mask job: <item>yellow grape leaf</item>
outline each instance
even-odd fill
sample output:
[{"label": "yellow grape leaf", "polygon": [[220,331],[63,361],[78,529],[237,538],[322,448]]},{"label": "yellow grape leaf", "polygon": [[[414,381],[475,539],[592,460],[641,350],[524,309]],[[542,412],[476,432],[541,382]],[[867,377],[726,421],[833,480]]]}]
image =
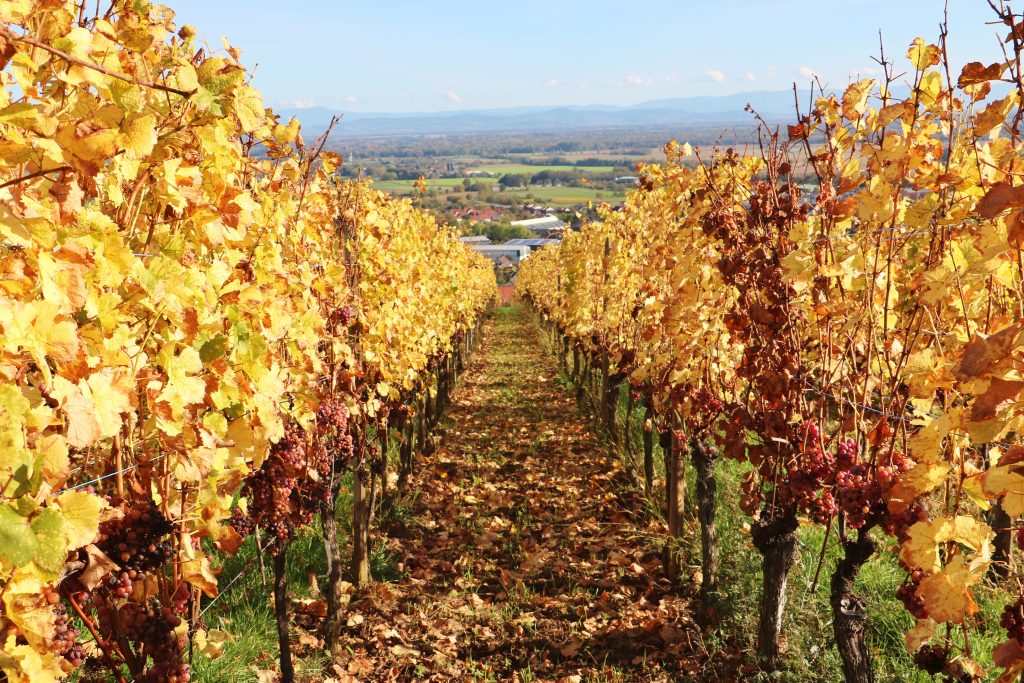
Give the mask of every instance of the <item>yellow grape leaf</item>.
[{"label": "yellow grape leaf", "polygon": [[931,44],[927,44],[922,38],[918,37],[912,41],[907,53],[907,57],[918,71],[923,71],[931,66],[937,65],[940,59],[941,53],[938,47]]},{"label": "yellow grape leaf", "polygon": [[38,262],[44,299],[57,305],[59,314],[72,314],[84,306],[88,297],[87,275],[93,264],[92,258],[78,245],[68,243],[63,246],[58,254],[42,253]]},{"label": "yellow grape leaf", "polygon": [[1011,90],[1009,94],[1004,98],[993,102],[981,112],[975,116],[974,125],[974,135],[981,137],[1004,125],[1010,112],[1016,106],[1019,96],[1016,90]]},{"label": "yellow grape leaf", "polygon": [[69,445],[76,448],[84,448],[97,442],[101,437],[101,429],[88,385],[83,379],[76,385],[59,376],[54,378],[51,390],[51,395],[58,400],[65,417],[66,427],[65,435]]},{"label": "yellow grape leaf", "polygon": [[17,645],[16,634],[12,633],[0,651],[0,668],[7,676],[9,683],[58,683],[67,677],[62,665],[63,658],[52,651],[39,651],[29,645]]},{"label": "yellow grape leaf", "polygon": [[235,106],[234,110],[237,114],[242,132],[247,133],[254,131],[266,122],[266,114],[261,97],[258,91],[250,86],[242,86],[237,89],[235,96]]},{"label": "yellow grape leaf", "polygon": [[340,154],[333,152],[324,152],[319,156],[324,173],[332,174],[340,168],[343,162],[343,158]]},{"label": "yellow grape leaf", "polygon": [[954,541],[975,550],[976,557],[986,560],[990,557],[990,542],[994,534],[989,526],[983,522],[972,517],[962,515],[955,518],[940,517],[930,521],[920,521],[911,526],[908,532],[908,537],[901,548],[900,557],[910,568],[919,568],[937,573],[941,568],[939,553],[939,545],[947,542]]},{"label": "yellow grape leaf", "polygon": [[921,99],[923,104],[928,105],[933,104],[937,99],[942,89],[942,79],[938,71],[930,71],[923,76],[920,83],[919,89],[922,96]]},{"label": "yellow grape leaf", "polygon": [[980,509],[988,511],[991,507],[990,496],[984,489],[983,482],[983,472],[970,463],[965,463],[964,471],[965,475],[962,481],[962,490]]},{"label": "yellow grape leaf", "polygon": [[193,636],[193,646],[207,657],[211,659],[216,659],[223,654],[226,644],[232,640],[228,633],[217,629],[211,629],[208,631],[204,629],[199,629]]},{"label": "yellow grape leaf", "polygon": [[851,120],[856,120],[862,117],[866,110],[867,100],[875,81],[869,78],[863,79],[849,86],[845,92],[842,99],[842,108],[843,116]]},{"label": "yellow grape leaf", "polygon": [[922,462],[916,465],[909,471],[901,475],[890,491],[888,507],[890,512],[898,512],[903,510],[919,497],[937,488],[947,479],[949,471],[949,464],[941,460],[940,462]]},{"label": "yellow grape leaf", "polygon": [[977,613],[979,609],[973,598],[970,586],[975,584],[983,578],[989,562],[972,562],[969,567],[962,554],[957,554],[941,571],[923,579],[918,588],[918,592],[924,600],[929,615],[939,623],[963,623],[966,617]]},{"label": "yellow grape leaf", "polygon": [[69,475],[69,451],[64,437],[58,434],[47,434],[38,438],[33,449],[33,460],[42,477],[42,481],[54,489],[64,485]]},{"label": "yellow grape leaf", "polygon": [[[29,567],[34,564],[44,577],[53,578],[57,577],[63,568],[68,553],[67,536],[64,517],[58,510],[51,508],[42,508],[35,512],[23,510],[4,502],[0,507],[0,566],[9,567]],[[32,517],[25,516],[25,511]]]},{"label": "yellow grape leaf", "polygon": [[933,398],[936,388],[952,386],[953,379],[949,372],[948,363],[942,358],[938,356],[933,348],[927,347],[913,353],[908,357],[905,373],[913,396]]},{"label": "yellow grape leaf", "polygon": [[296,142],[299,132],[300,123],[298,119],[293,117],[290,120],[287,126],[280,124],[276,125],[273,131],[273,137],[278,144],[285,145],[291,144]]},{"label": "yellow grape leaf", "polygon": [[937,623],[931,618],[919,619],[916,624],[906,633],[905,638],[906,646],[909,653],[913,654],[923,645],[929,642],[935,635],[937,628]]},{"label": "yellow grape leaf", "polygon": [[122,414],[132,411],[131,398],[131,389],[126,385],[129,378],[127,371],[119,369],[105,368],[89,376],[87,382],[96,417],[100,430],[101,438],[110,438],[120,433],[123,425]]},{"label": "yellow grape leaf", "polygon": [[102,499],[95,495],[81,491],[66,491],[56,498],[54,505],[63,514],[64,518],[68,549],[70,551],[93,543],[98,536],[98,527],[100,519],[100,512],[109,505]]},{"label": "yellow grape leaf", "polygon": [[953,426],[951,417],[946,413],[937,418],[928,417],[926,424],[908,440],[909,453],[916,462],[935,462],[940,459],[942,450],[942,441],[946,438]]},{"label": "yellow grape leaf", "polygon": [[152,152],[158,140],[156,126],[156,120],[153,115],[147,114],[127,119],[121,127],[122,136],[121,143],[125,150],[127,157],[131,159],[143,159]]},{"label": "yellow grape leaf", "polygon": [[982,474],[982,484],[984,491],[994,497],[1002,496],[1002,505],[1005,512],[1012,517],[1024,514],[1024,476],[1020,472],[1024,467],[1019,462],[1010,465],[993,467]]},{"label": "yellow grape leaf", "polygon": [[159,395],[157,400],[166,402],[170,405],[174,419],[179,420],[186,406],[202,402],[206,395],[205,381],[194,375],[202,371],[203,365],[198,351],[190,346],[183,349],[180,354],[169,359],[165,366],[168,376],[168,382]]},{"label": "yellow grape leaf", "polygon": [[[183,549],[182,553],[185,558],[181,564],[182,579],[187,582],[197,587],[206,595],[211,598],[215,598],[218,593],[218,587],[216,575],[217,571],[212,567],[208,557],[191,548]],[[191,546],[191,539],[185,537],[183,545]]]},{"label": "yellow grape leaf", "polygon": [[922,228],[929,225],[933,216],[940,206],[938,196],[934,194],[929,194],[913,202],[908,206],[904,213],[904,224],[910,228]]},{"label": "yellow grape leaf", "polygon": [[32,645],[45,647],[54,634],[55,618],[53,607],[45,600],[43,595],[45,586],[42,580],[25,570],[16,570],[11,579],[6,585],[3,597],[5,616],[13,622]]}]

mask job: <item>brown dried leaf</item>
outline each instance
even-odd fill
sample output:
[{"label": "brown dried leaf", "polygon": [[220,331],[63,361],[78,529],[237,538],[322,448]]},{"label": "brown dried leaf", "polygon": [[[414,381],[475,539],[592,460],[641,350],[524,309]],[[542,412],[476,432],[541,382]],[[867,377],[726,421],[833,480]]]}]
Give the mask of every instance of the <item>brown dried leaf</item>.
[{"label": "brown dried leaf", "polygon": [[994,63],[986,67],[980,62],[971,62],[965,65],[958,79],[957,86],[960,88],[985,82],[999,79],[1001,76],[1006,64]]}]

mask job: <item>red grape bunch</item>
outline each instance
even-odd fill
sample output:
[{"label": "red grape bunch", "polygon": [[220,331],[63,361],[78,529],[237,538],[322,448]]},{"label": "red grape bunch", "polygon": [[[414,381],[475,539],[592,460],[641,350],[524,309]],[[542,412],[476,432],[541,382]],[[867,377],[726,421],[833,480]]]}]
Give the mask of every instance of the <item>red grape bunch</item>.
[{"label": "red grape bunch", "polygon": [[1001,627],[1005,629],[1009,637],[1014,640],[1024,648],[1024,597],[1020,597],[1015,601],[1005,606],[1000,622]]},{"label": "red grape bunch", "polygon": [[132,593],[134,582],[143,580],[147,572],[166,566],[174,552],[168,537],[173,532],[173,526],[152,500],[134,503],[125,502],[111,497],[110,504],[121,509],[123,513],[121,518],[101,523],[97,546],[120,567],[119,571],[111,574],[106,580],[106,587],[118,598],[128,597]]}]

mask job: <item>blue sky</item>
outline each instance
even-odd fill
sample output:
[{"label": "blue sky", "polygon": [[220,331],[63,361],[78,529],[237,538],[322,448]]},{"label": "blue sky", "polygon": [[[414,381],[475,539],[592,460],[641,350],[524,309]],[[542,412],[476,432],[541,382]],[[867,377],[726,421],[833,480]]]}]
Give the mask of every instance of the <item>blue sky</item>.
[{"label": "blue sky", "polygon": [[[211,45],[219,46],[222,35],[242,51],[246,66],[258,65],[255,82],[270,106],[323,106],[350,111],[436,111],[536,105],[585,104],[631,104],[651,99],[790,88],[794,81],[805,83],[813,70],[832,86],[840,87],[856,74],[871,75],[881,28],[888,55],[903,65],[906,46],[916,35],[936,41],[943,0],[559,0],[473,1],[453,0],[163,0],[176,11],[179,23],[192,23]],[[991,11],[984,0],[950,0],[951,52],[956,71],[967,61],[995,62],[1000,56]]]}]

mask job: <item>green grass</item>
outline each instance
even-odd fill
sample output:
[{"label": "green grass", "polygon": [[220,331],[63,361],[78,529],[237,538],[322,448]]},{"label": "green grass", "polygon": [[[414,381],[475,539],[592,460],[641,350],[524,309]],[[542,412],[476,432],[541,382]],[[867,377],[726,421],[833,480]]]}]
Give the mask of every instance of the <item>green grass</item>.
[{"label": "green grass", "polygon": [[[207,628],[221,630],[231,634],[222,656],[213,661],[197,653],[193,658],[193,681],[204,683],[246,683],[255,680],[254,668],[277,669],[278,645],[275,618],[271,604],[273,585],[272,557],[266,553],[261,564],[255,537],[249,536],[234,557],[221,556],[219,582],[222,592],[218,599],[204,601],[203,610]],[[313,597],[308,575],[315,574],[323,589],[327,565],[321,525],[318,517],[310,526],[301,529],[287,549],[288,595],[301,599]],[[385,543],[375,543],[371,551],[371,572],[375,581],[392,582],[401,579],[401,574],[396,568],[398,559]],[[351,489],[351,474],[347,473],[342,483],[338,508],[343,560],[348,561],[352,499],[348,493]],[[322,672],[328,660],[326,652],[316,651],[300,656],[295,656],[296,636],[292,634],[293,657],[297,676]],[[389,509],[383,510],[378,523],[409,518],[413,500],[398,499]],[[393,468],[399,461],[397,439],[392,438],[388,456]]]},{"label": "green grass", "polygon": [[[403,193],[413,193],[416,180],[373,180],[374,189],[391,192]],[[428,189],[447,189],[462,188],[466,178],[431,178],[425,180]],[[469,179],[471,183],[478,183],[493,184],[497,182],[497,178],[483,177]]]},{"label": "green grass", "polygon": [[[236,683],[248,682],[255,679],[254,668],[271,669],[277,667],[278,649],[276,626],[270,599],[273,588],[272,559],[268,552],[264,557],[262,571],[257,553],[258,547],[254,538],[249,537],[235,556],[224,558],[220,578],[222,594],[204,615],[207,627],[225,631],[232,635],[222,656],[214,661],[198,654],[193,657],[194,681]],[[322,538],[317,528],[305,528],[289,547],[287,557],[287,573],[290,593],[301,598],[309,597],[308,573],[312,571],[319,576],[326,575],[326,558]],[[326,658],[322,653],[318,656],[294,658],[297,674],[321,671]]]},{"label": "green grass", "polygon": [[[532,185],[527,187],[498,193],[494,197],[503,198],[517,196],[522,198],[529,194],[539,200],[566,206],[586,203],[590,201],[607,201],[615,204],[625,199],[625,192],[610,190],[602,190],[586,187],[572,187]],[[410,195],[415,193],[414,180],[391,180],[387,181],[374,181],[373,185],[375,189],[399,195]],[[463,178],[426,179],[427,190],[435,190],[459,192],[463,186]],[[472,178],[470,182],[477,183],[496,184],[497,178],[480,176]],[[540,169],[558,167],[523,167]]]},{"label": "green grass", "polygon": [[562,165],[538,165],[507,163],[486,164],[470,168],[466,172],[492,173],[496,175],[513,174],[535,174],[544,171],[571,171],[578,170],[585,174],[589,173],[593,174],[608,173],[613,171],[614,166],[584,166]]},{"label": "green grass", "polygon": [[570,205],[584,203],[590,201],[605,201],[611,203],[617,203],[623,201],[625,197],[625,193],[606,190],[600,190],[593,188],[537,186],[531,186],[523,190],[514,192],[510,191],[505,192],[501,196],[517,195],[522,196],[531,195],[535,198],[557,204]]}]

